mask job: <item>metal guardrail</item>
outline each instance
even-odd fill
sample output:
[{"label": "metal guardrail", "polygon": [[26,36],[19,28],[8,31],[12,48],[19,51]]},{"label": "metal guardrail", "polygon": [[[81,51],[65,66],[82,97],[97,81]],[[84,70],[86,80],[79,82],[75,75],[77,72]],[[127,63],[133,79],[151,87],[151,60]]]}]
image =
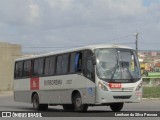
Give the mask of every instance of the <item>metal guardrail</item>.
[{"label": "metal guardrail", "polygon": [[142,77],[143,85],[143,87],[158,87],[159,86],[160,88],[160,77]]},{"label": "metal guardrail", "polygon": [[157,77],[142,77],[143,85],[143,98],[160,98],[160,77],[159,76]]}]

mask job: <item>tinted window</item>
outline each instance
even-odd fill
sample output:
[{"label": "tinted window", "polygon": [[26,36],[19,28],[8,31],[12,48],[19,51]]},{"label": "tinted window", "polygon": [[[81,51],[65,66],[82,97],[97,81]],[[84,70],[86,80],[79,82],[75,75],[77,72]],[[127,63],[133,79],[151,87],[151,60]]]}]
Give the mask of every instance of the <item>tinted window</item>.
[{"label": "tinted window", "polygon": [[80,72],[82,69],[82,53],[81,52],[77,52],[75,58],[75,66],[76,72]]},{"label": "tinted window", "polygon": [[30,75],[31,71],[31,60],[28,60],[24,62],[23,76],[24,77],[29,77],[31,74]]},{"label": "tinted window", "polygon": [[34,62],[34,75],[38,75],[38,60],[37,58]]},{"label": "tinted window", "polygon": [[22,77],[23,69],[23,62],[22,61],[20,62],[16,62],[15,69],[15,78],[19,78]]},{"label": "tinted window", "polygon": [[56,72],[57,74],[61,74],[62,70],[62,56],[58,56],[57,59]]},{"label": "tinted window", "polygon": [[70,60],[70,67],[69,72],[74,73],[74,72],[78,72],[82,71],[82,52],[78,52],[74,53],[71,53]]},{"label": "tinted window", "polygon": [[39,59],[38,62],[38,75],[42,75],[43,73],[44,60],[45,59]]},{"label": "tinted window", "polygon": [[76,54],[75,53],[71,53],[70,60],[70,68],[69,72],[73,73],[74,72],[76,71],[75,66],[75,56]]},{"label": "tinted window", "polygon": [[42,75],[43,73],[44,59],[42,58],[38,59],[37,58],[34,62],[34,75]]},{"label": "tinted window", "polygon": [[45,64],[45,72],[44,70],[45,75],[53,75],[55,72],[55,57],[48,57],[47,59],[46,57]]},{"label": "tinted window", "polygon": [[62,74],[64,74],[68,72],[68,67],[69,55],[67,54],[65,55],[63,55],[62,66]]},{"label": "tinted window", "polygon": [[46,58],[45,61],[45,66],[44,73],[45,75],[49,75],[49,68],[50,62],[50,58]]}]

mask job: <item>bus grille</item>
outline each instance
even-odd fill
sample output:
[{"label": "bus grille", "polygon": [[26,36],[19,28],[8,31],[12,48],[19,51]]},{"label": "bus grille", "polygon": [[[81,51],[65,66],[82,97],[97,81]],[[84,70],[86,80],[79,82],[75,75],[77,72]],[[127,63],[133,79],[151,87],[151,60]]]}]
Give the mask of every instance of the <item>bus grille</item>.
[{"label": "bus grille", "polygon": [[113,96],[115,100],[116,99],[130,99],[132,97],[130,96]]},{"label": "bus grille", "polygon": [[135,90],[134,89],[134,87],[128,87],[124,88],[116,89],[111,89],[112,92],[127,92]]}]

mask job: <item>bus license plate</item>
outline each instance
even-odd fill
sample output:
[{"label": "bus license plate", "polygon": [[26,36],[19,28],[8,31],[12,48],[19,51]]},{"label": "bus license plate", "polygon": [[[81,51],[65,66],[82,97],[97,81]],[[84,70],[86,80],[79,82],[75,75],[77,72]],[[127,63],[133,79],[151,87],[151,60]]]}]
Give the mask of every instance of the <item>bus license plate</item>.
[{"label": "bus license plate", "polygon": [[121,88],[121,83],[109,83],[109,87],[112,88]]}]

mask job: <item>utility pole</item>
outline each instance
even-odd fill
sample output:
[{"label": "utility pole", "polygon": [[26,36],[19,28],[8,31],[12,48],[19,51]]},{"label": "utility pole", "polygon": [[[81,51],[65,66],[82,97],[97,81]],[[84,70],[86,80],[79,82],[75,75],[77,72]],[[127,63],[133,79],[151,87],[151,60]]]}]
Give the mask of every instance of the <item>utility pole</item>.
[{"label": "utility pole", "polygon": [[136,52],[138,56],[138,37],[139,33],[136,32],[135,34],[136,38],[136,43],[135,41],[136,48]]}]

